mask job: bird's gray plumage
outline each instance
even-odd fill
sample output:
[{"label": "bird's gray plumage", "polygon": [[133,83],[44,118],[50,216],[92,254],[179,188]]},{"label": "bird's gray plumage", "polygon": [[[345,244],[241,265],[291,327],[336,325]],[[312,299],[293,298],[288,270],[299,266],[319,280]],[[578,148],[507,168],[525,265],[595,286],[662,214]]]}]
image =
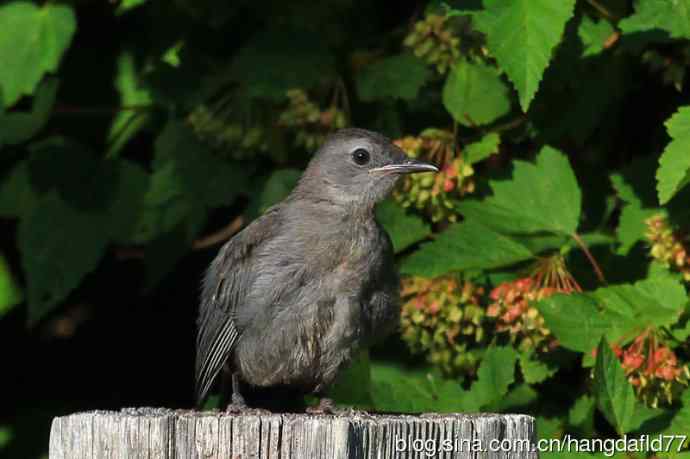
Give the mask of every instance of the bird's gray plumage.
[{"label": "bird's gray plumage", "polygon": [[[224,245],[209,268],[204,278],[198,326],[196,379],[198,401],[204,399],[221,369],[227,363],[235,375],[251,386],[263,387],[286,386],[317,394],[330,384],[359,347],[387,334],[397,325],[399,310],[399,282],[394,268],[391,242],[374,217],[374,205],[390,192],[401,172],[431,171],[434,167],[410,161],[402,151],[381,135],[361,129],[344,129],[330,136],[313,158],[293,192],[283,201],[268,210]],[[370,159],[366,164],[358,164],[361,150],[366,150]]]}]

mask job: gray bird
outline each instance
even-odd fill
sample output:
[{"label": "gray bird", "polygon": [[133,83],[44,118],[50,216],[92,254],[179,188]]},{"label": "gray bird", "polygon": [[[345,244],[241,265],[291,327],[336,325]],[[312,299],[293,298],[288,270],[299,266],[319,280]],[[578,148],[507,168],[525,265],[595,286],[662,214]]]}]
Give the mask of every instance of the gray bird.
[{"label": "gray bird", "polygon": [[[270,388],[281,387],[321,395],[342,368],[348,365],[358,349],[390,333],[399,322],[399,280],[395,269],[391,241],[374,216],[374,205],[389,194],[401,174],[439,171],[436,166],[408,158],[403,151],[382,135],[362,129],[343,129],[329,136],[310,162],[298,184],[288,197],[268,210],[225,244],[209,267],[203,282],[197,337],[196,390],[197,402],[202,404],[223,366],[232,374],[232,402],[228,408],[240,410],[247,406],[240,387]],[[332,411],[331,401],[322,397],[319,407],[324,411]]]}]

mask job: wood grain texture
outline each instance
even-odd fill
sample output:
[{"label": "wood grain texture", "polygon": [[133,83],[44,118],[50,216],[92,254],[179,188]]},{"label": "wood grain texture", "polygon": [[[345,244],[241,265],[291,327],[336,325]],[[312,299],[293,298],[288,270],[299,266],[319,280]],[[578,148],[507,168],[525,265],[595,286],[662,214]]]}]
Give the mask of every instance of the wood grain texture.
[{"label": "wood grain texture", "polygon": [[[152,408],[136,408],[115,412],[95,411],[54,418],[50,438],[50,459],[115,458],[168,459],[208,459],[377,458],[485,458],[538,459],[538,453],[528,446],[536,443],[535,420],[527,415],[475,414],[373,415],[357,412],[340,415],[278,414],[250,414],[234,415],[215,412],[201,412]],[[518,441],[511,448],[508,441]],[[488,448],[492,444],[503,448]]]}]

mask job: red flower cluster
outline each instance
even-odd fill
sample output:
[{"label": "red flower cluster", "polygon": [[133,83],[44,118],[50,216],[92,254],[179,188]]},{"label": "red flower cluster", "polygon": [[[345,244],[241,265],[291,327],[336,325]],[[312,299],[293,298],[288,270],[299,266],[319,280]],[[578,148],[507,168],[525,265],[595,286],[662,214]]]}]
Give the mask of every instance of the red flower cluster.
[{"label": "red flower cluster", "polygon": [[519,349],[524,350],[536,349],[542,351],[551,350],[557,346],[557,342],[551,333],[544,325],[544,319],[534,306],[536,302],[559,291],[552,287],[540,287],[532,277],[525,277],[512,282],[505,282],[496,287],[490,294],[491,303],[487,309],[487,316],[496,318],[496,331],[509,333],[512,341]]},{"label": "red flower cluster", "polygon": [[672,349],[659,343],[654,333],[648,331],[635,338],[633,342],[622,348],[616,345],[612,346],[613,351],[621,363],[629,382],[633,385],[639,398],[652,406],[656,407],[661,399],[669,405],[687,385],[690,374],[687,365],[680,365],[677,357]]}]

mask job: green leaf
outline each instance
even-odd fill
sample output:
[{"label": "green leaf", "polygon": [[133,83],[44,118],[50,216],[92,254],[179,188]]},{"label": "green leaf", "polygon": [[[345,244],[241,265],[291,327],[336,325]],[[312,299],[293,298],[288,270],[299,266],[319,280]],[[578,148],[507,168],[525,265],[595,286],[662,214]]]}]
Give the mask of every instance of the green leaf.
[{"label": "green leaf", "polygon": [[0,254],[0,319],[14,307],[22,302],[24,298],[22,290],[16,282],[8,264],[4,257]]},{"label": "green leaf", "polygon": [[126,13],[138,7],[139,7],[148,2],[148,0],[122,0],[119,4],[116,11],[116,15],[121,15]]},{"label": "green leaf", "polygon": [[242,169],[239,164],[226,161],[211,153],[206,146],[199,141],[187,125],[180,121],[170,121],[160,134],[155,143],[155,155],[153,163],[153,172],[144,203],[144,210],[139,215],[136,233],[132,240],[140,243],[149,241],[171,231],[183,221],[187,221],[190,237],[194,235],[205,220],[207,211],[211,208],[230,204],[241,191],[247,188],[248,176],[246,168]]},{"label": "green leaf", "polygon": [[377,221],[384,227],[390,237],[395,253],[400,252],[411,245],[424,239],[431,234],[431,229],[429,225],[418,216],[407,212],[404,208],[397,204],[393,200],[389,199],[377,205],[376,212]]},{"label": "green leaf", "polygon": [[148,176],[141,166],[133,162],[122,160],[100,160],[94,154],[75,142],[59,138],[50,138],[45,141],[31,145],[31,154],[28,164],[30,182],[36,191],[42,194],[55,190],[60,198],[70,205],[85,212],[91,212],[96,217],[105,218],[108,222],[110,236],[119,241],[126,240],[134,229],[137,216],[141,208],[148,183]]},{"label": "green leaf", "polygon": [[[133,54],[129,52],[124,52],[118,58],[115,79],[115,87],[119,94],[119,104],[123,107],[133,107],[151,104],[152,98],[148,89],[141,86]],[[106,157],[116,156],[129,140],[139,132],[150,120],[151,115],[150,111],[140,111],[135,109],[117,111],[110,127],[107,139],[108,147]]]},{"label": "green leaf", "polygon": [[320,36],[300,31],[271,29],[266,32],[260,33],[238,52],[231,64],[227,78],[240,83],[244,86],[244,95],[253,98],[264,98],[270,100],[281,101],[285,99],[287,90],[295,88],[308,89],[324,80],[335,76],[335,61]]},{"label": "green leaf", "polygon": [[40,201],[30,214],[21,220],[18,230],[18,244],[22,257],[22,263],[28,282],[27,292],[29,308],[29,322],[34,323],[43,317],[62,300],[80,283],[84,276],[95,268],[103,255],[109,239],[109,229],[105,218],[97,218],[89,212],[69,205],[55,193],[51,193]]},{"label": "green leaf", "polygon": [[532,252],[509,237],[500,234],[483,225],[479,221],[470,219],[462,223],[453,224],[433,241],[422,245],[421,248],[405,259],[401,267],[401,272],[405,274],[433,277],[453,271],[476,269],[488,269],[502,267],[533,258]]},{"label": "green leaf", "polygon": [[[670,425],[664,434],[677,435],[681,434],[686,435],[690,430],[690,404],[684,403],[682,407],[678,410],[672,418]],[[672,452],[678,452],[677,449],[680,445],[680,439],[677,439],[674,443]],[[685,438],[685,448],[688,448],[688,438]],[[690,394],[686,388],[686,390],[683,397]]]},{"label": "green leaf", "polygon": [[410,100],[416,98],[419,91],[429,77],[430,71],[422,60],[411,54],[402,54],[396,56],[388,57],[373,63],[365,67],[356,76],[357,91],[362,101],[368,101],[379,100],[388,98]]},{"label": "green leaf", "polygon": [[29,171],[28,161],[24,160],[17,163],[11,171],[0,180],[0,217],[9,218],[19,218],[31,212],[40,197],[41,193],[32,182]]},{"label": "green leaf", "polygon": [[537,302],[537,307],[544,317],[546,327],[552,331],[558,340],[561,346],[578,352],[589,353],[594,350],[601,337],[611,326],[609,318],[599,311],[595,301],[586,295],[582,294],[557,294]]},{"label": "green leaf", "polygon": [[622,209],[617,230],[617,234],[620,245],[618,252],[624,255],[639,241],[645,239],[646,227],[645,220],[650,217],[660,212],[657,203],[655,184],[653,175],[648,172],[655,167],[655,159],[650,156],[635,161],[618,173],[612,174],[610,178],[613,186],[618,196],[625,204]]},{"label": "green leaf", "polygon": [[222,402],[220,394],[211,394],[206,400],[201,408],[202,411],[207,411],[224,409],[221,405]]},{"label": "green leaf", "polygon": [[598,54],[604,50],[604,46],[606,42],[616,30],[613,27],[607,20],[603,19],[595,21],[588,16],[584,16],[578,29],[578,35],[583,45],[582,57],[588,57]]},{"label": "green leaf", "polygon": [[596,403],[595,399],[587,395],[583,395],[575,401],[574,405],[570,408],[568,416],[568,424],[571,426],[576,428],[581,433],[587,436],[591,436],[594,431],[594,411]]},{"label": "green leaf", "polygon": [[685,342],[690,336],[690,320],[686,320],[685,324],[678,324],[673,328],[669,330],[673,337],[675,339],[679,342]]},{"label": "green leaf", "polygon": [[53,72],[57,69],[63,54],[69,45],[76,28],[76,19],[72,8],[66,4],[47,3],[40,7],[30,2],[22,1],[15,1],[0,6],[0,68],[13,70],[0,72],[0,106],[10,107],[16,103],[22,95],[31,95],[45,73]]},{"label": "green leaf", "polygon": [[362,350],[354,360],[350,366],[340,373],[333,385],[329,388],[328,393],[329,398],[333,399],[336,403],[366,409],[372,406],[371,391],[371,378],[369,354],[368,350]]},{"label": "green leaf", "polygon": [[629,34],[659,30],[666,32],[670,38],[690,38],[690,0],[639,0],[636,4],[635,13],[619,22],[619,27],[624,34]]},{"label": "green leaf", "polygon": [[163,54],[160,60],[165,63],[174,68],[179,68],[181,63],[180,53],[183,48],[185,44],[185,40],[179,40],[173,45],[168,48]]},{"label": "green leaf", "polygon": [[609,316],[613,329],[606,335],[612,340],[625,336],[632,336],[650,326],[660,327],[672,325],[676,322],[684,310],[688,300],[686,291],[681,282],[669,277],[645,279],[634,284],[624,284],[611,286],[598,289],[590,295],[603,307],[605,313]]},{"label": "green leaf", "polygon": [[601,288],[589,294],[554,295],[539,302],[536,306],[544,316],[546,326],[553,332],[563,347],[585,353],[585,366],[588,362],[590,353],[604,334],[611,339],[631,338],[650,325],[659,327],[671,325],[676,322],[687,304],[687,296],[681,282],[669,277],[645,279],[634,284],[623,284]]},{"label": "green leaf", "polygon": [[636,202],[645,207],[656,207],[657,200],[654,177],[648,172],[654,168],[656,161],[652,156],[638,158],[618,173],[611,174],[611,182],[619,197],[626,203],[632,203]]},{"label": "green leaf", "polygon": [[374,407],[377,411],[400,412],[408,413],[472,411],[476,411],[478,407],[456,381],[445,379],[426,369],[414,369],[383,362],[371,362],[371,394]]},{"label": "green leaf", "polygon": [[575,0],[484,0],[484,11],[475,15],[474,20],[478,29],[487,35],[487,46],[518,91],[521,108],[526,112],[537,91],[543,74],[551,59],[553,50],[560,41],[567,22],[573,14]]},{"label": "green leaf", "polygon": [[143,209],[137,219],[136,230],[131,241],[138,243],[143,243],[151,241],[164,234],[170,232],[192,212],[192,199],[184,194],[184,190],[176,173],[174,164],[164,164],[153,171],[145,197]]},{"label": "green leaf", "polygon": [[581,205],[581,193],[576,179],[567,157],[551,147],[544,147],[538,155],[535,164],[523,161],[515,161],[512,180],[490,180],[490,186],[494,194],[480,202],[468,200],[460,203],[457,208],[468,220],[480,220],[497,231],[510,234],[525,234],[546,232],[569,235],[576,231],[579,221]]},{"label": "green leaf", "polygon": [[[540,234],[510,234],[510,237],[515,241],[525,246],[532,253],[536,255],[548,252],[553,252],[572,245],[572,240],[567,236],[548,233],[542,233]],[[504,233],[509,232],[511,228],[504,229],[503,222],[499,222],[501,226],[496,225],[493,229]],[[498,222],[487,221],[486,223],[493,225]],[[477,205],[481,205],[478,201]]]},{"label": "green leaf", "polygon": [[156,141],[156,151],[153,165],[155,169],[167,166],[172,166],[177,179],[186,193],[194,194],[195,201],[203,203],[210,207],[230,204],[238,194],[248,184],[247,167],[241,168],[239,163],[233,163],[225,161],[214,155],[199,141],[187,125],[179,121],[171,121],[164,129]]},{"label": "green leaf", "polygon": [[[482,10],[481,9],[481,0],[464,0],[462,3],[458,2],[447,2],[443,1],[439,2],[442,9],[440,12],[444,13],[447,18],[451,18],[461,16],[471,16]],[[434,7],[439,8],[439,5],[435,2],[431,2],[428,7],[430,9]],[[448,3],[452,3],[452,6]],[[435,12],[437,10],[431,10]]]},{"label": "green leaf", "polygon": [[[659,168],[656,175],[659,201],[662,205],[667,203],[679,190],[690,182],[690,106],[683,106],[672,117],[665,122],[668,133],[672,140],[666,147],[659,160]],[[690,1],[687,9],[690,11]]]},{"label": "green leaf", "polygon": [[561,419],[557,418],[548,418],[541,416],[537,416],[537,422],[536,429],[539,439],[561,438],[563,433],[563,423]]},{"label": "green leaf", "polygon": [[487,405],[483,409],[490,412],[524,412],[527,406],[538,400],[538,394],[532,387],[527,384],[520,384],[508,391],[506,395],[500,399]]},{"label": "green leaf", "polygon": [[114,190],[108,203],[106,212],[109,220],[110,235],[113,240],[120,243],[130,242],[136,230],[136,221],[144,206],[144,202],[149,183],[150,177],[140,165],[126,160],[110,161],[111,172],[106,164],[104,172],[114,175],[113,184]]},{"label": "green leaf", "polygon": [[518,358],[517,352],[511,347],[506,346],[502,347],[492,345],[488,348],[483,357],[477,373],[478,378],[471,387],[467,397],[471,399],[481,408],[502,398],[508,391],[508,387],[513,383],[515,376],[515,364]]},{"label": "green leaf", "polygon": [[558,367],[552,364],[539,360],[537,356],[534,352],[524,352],[520,354],[519,361],[521,372],[526,383],[531,384],[541,383],[552,376],[557,372]]},{"label": "green leaf", "polygon": [[619,361],[611,349],[605,337],[602,337],[597,350],[596,364],[594,370],[594,384],[593,388],[597,401],[598,408],[609,422],[616,430],[621,435],[631,430],[635,411],[636,400],[634,392]]},{"label": "green leaf", "polygon": [[618,252],[623,255],[627,254],[637,242],[645,239],[645,234],[647,230],[646,220],[654,215],[659,213],[659,209],[643,209],[638,202],[635,203],[627,204],[622,207],[617,229],[616,228],[617,236],[620,245]]},{"label": "green leaf", "polygon": [[501,142],[500,134],[492,132],[485,135],[478,141],[465,146],[463,153],[463,158],[466,163],[471,165],[481,161],[494,154],[498,153]]},{"label": "green leaf", "polygon": [[671,416],[667,409],[649,407],[641,401],[636,401],[634,416],[630,423],[629,431],[653,432],[659,432],[669,425]]},{"label": "green leaf", "polygon": [[[554,143],[562,145],[565,140],[568,145],[581,148],[588,143],[593,135],[616,121],[609,114],[619,111],[624,99],[628,94],[633,81],[630,77],[630,61],[621,54],[609,53],[588,58],[581,58],[583,47],[575,29],[576,24],[567,27],[564,41],[557,49],[554,60],[545,73],[540,88],[531,104],[528,112],[530,120],[546,143]],[[568,110],[559,111],[559,116],[553,116],[553,106],[568,105]],[[594,149],[605,148],[600,143]]]},{"label": "green leaf", "polygon": [[18,229],[18,244],[27,281],[27,291],[30,323],[35,323],[67,296],[98,263],[110,241],[127,239],[132,232],[143,200],[148,178],[141,166],[122,160],[100,160],[72,143],[55,138],[34,147],[28,165],[31,180],[42,193],[38,201],[22,219]]},{"label": "green leaf", "polygon": [[444,106],[457,122],[465,126],[482,125],[490,123],[510,111],[509,89],[502,81],[496,69],[484,64],[461,61],[453,67],[445,83],[442,94]]},{"label": "green leaf", "polygon": [[4,144],[15,145],[25,142],[35,136],[45,125],[51,116],[59,81],[55,78],[46,78],[39,87],[34,98],[31,111],[29,112],[14,112],[3,113],[0,107],[0,147]]}]

